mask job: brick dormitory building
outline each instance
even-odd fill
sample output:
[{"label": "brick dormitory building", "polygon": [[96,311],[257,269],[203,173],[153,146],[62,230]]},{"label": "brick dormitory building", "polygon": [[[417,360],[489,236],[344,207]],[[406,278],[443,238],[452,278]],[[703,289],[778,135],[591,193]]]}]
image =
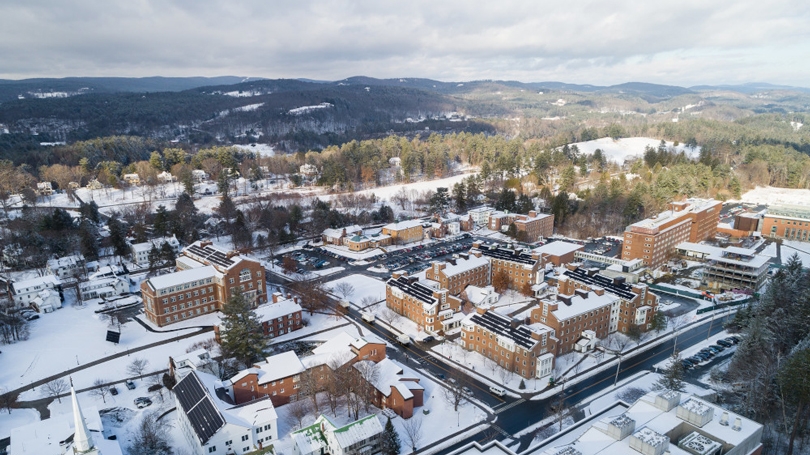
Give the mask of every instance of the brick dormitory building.
[{"label": "brick dormitory building", "polygon": [[443,289],[447,289],[451,295],[458,295],[470,285],[483,287],[489,284],[490,280],[490,264],[488,260],[484,258],[467,254],[459,254],[458,257],[449,259],[444,262],[434,261],[426,271],[426,279],[437,282]]},{"label": "brick dormitory building", "polygon": [[388,308],[414,322],[428,332],[436,333],[458,327],[464,316],[461,312],[462,300],[454,296],[446,289],[442,289],[437,282],[430,280],[420,280],[415,276],[409,276],[403,272],[394,272],[391,278],[386,282],[386,303]]},{"label": "brick dormitory building", "polygon": [[220,310],[235,292],[241,292],[249,302],[255,306],[268,301],[264,276],[264,269],[258,261],[213,246],[211,242],[197,241],[183,250],[176,260],[178,271],[145,280],[141,285],[145,314],[150,321],[160,327]]},{"label": "brick dormitory building", "polygon": [[506,273],[509,279],[509,289],[521,290],[527,284],[531,285],[536,284],[540,267],[540,255],[537,253],[505,247],[497,245],[486,245],[479,242],[475,242],[470,252],[471,256],[484,257],[489,260],[491,269],[491,278],[502,271]]}]

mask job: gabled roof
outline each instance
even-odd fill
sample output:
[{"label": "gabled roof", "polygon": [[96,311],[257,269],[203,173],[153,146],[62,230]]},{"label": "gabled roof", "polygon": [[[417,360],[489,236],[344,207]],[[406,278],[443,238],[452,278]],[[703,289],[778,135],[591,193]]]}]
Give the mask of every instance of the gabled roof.
[{"label": "gabled roof", "polygon": [[293,376],[304,372],[305,368],[296,354],[292,351],[288,351],[269,357],[267,357],[265,361],[256,365],[262,371],[258,378],[258,383],[262,384]]},{"label": "gabled roof", "polygon": [[201,445],[205,444],[215,433],[225,425],[225,420],[217,407],[214,403],[210,394],[195,372],[191,372],[177,383],[173,390],[181,409],[188,419]]},{"label": "gabled roof", "polygon": [[373,437],[382,433],[383,428],[376,415],[370,415],[342,427],[332,430],[333,437],[342,448],[347,448],[356,443]]}]

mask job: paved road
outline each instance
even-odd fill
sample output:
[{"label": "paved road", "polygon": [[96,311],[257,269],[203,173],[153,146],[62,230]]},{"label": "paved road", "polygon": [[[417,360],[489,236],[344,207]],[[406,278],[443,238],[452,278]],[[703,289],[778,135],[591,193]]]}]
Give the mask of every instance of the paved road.
[{"label": "paved road", "polygon": [[[514,434],[546,417],[549,404],[558,397],[553,397],[549,399],[534,401],[524,401],[498,416],[497,425],[509,434]],[[652,370],[655,364],[664,360],[671,355],[674,347],[674,340],[668,340],[651,349],[623,359],[618,377],[619,381],[643,371]],[[612,368],[595,375],[578,383],[565,388],[564,395],[564,400],[567,405],[573,406],[587,397],[592,395],[613,385],[617,369]],[[706,321],[680,334],[677,339],[677,346],[683,349],[706,340],[710,325],[712,335],[723,331],[722,324]],[[472,441],[482,442],[493,435],[482,433],[453,446],[457,448]],[[525,448],[531,437],[522,440],[521,448]],[[452,447],[438,453],[450,453]],[[500,434],[496,439],[502,440],[506,437]]]}]

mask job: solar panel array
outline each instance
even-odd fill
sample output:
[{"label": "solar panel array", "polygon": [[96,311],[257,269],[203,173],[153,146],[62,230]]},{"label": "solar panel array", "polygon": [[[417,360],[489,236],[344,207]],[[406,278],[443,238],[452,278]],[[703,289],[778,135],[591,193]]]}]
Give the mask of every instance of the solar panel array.
[{"label": "solar panel array", "polygon": [[597,273],[593,275],[589,275],[587,272],[580,268],[573,270],[567,270],[562,274],[578,281],[590,285],[595,285],[604,288],[607,292],[629,301],[635,298],[636,294],[632,292],[632,288],[630,285],[622,283],[616,284],[613,279]]},{"label": "solar panel array", "polygon": [[199,257],[212,264],[227,268],[233,265],[234,261],[230,258],[222,251],[209,246],[201,247],[197,245],[192,245],[187,248],[188,252]]},{"label": "solar panel array", "polygon": [[402,276],[397,279],[389,278],[388,285],[401,289],[405,293],[410,295],[426,303],[432,304],[436,302],[436,300],[433,296],[433,290],[416,282],[412,282],[406,277]]},{"label": "solar panel array", "polygon": [[488,310],[484,315],[476,313],[471,317],[471,321],[480,326],[498,335],[501,335],[513,340],[520,346],[526,349],[530,349],[538,342],[531,337],[531,331],[523,325],[513,328],[511,325],[511,320]]},{"label": "solar panel array", "polygon": [[194,372],[191,372],[176,385],[173,390],[179,402],[199,439],[201,444],[205,444],[225,423],[224,419],[213,402],[211,397],[205,387]]},{"label": "solar panel array", "polygon": [[519,252],[507,249],[490,246],[481,246],[479,249],[483,255],[497,259],[500,259],[528,265],[533,265],[538,261],[529,254]]}]

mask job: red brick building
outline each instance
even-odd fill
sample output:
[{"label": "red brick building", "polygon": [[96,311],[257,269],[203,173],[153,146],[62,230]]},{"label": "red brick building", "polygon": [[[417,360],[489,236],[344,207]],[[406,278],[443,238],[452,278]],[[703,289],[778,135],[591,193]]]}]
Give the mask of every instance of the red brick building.
[{"label": "red brick building", "polygon": [[431,262],[431,267],[426,270],[426,278],[438,282],[442,288],[446,289],[453,295],[458,295],[469,285],[473,285],[483,287],[490,283],[490,264],[488,260],[482,257],[472,256],[468,254],[461,254],[456,258],[452,258],[443,262],[435,261]]},{"label": "red brick building", "polygon": [[141,283],[141,289],[146,317],[159,327],[219,310],[237,290],[254,306],[267,302],[264,275],[264,269],[258,261],[242,256],[235,252],[228,252],[212,246],[210,242],[198,241],[186,248],[177,259],[177,272],[150,278]]},{"label": "red brick building", "polygon": [[526,284],[532,285],[537,283],[540,267],[540,258],[539,254],[517,249],[504,247],[497,245],[485,245],[477,241],[470,252],[471,256],[484,257],[489,260],[491,267],[490,282],[494,276],[502,271],[509,277],[509,289],[519,290],[523,289]]},{"label": "red brick building", "polygon": [[443,289],[436,283],[420,281],[417,277],[409,276],[404,272],[394,272],[391,278],[386,282],[386,305],[393,311],[411,320],[430,333],[439,333],[459,326],[464,316],[461,312],[462,300],[450,294],[447,289]]},{"label": "red brick building", "polygon": [[[582,337],[583,331],[590,330],[595,333],[596,338],[605,338],[610,332],[610,323],[611,309],[619,307],[620,298],[604,293],[604,289],[598,288],[596,290],[574,289],[572,294],[557,293],[556,300],[546,299],[541,300],[538,307],[532,310],[530,318],[532,322],[545,324],[553,330],[558,341],[555,355],[563,355],[575,350],[575,345]],[[566,291],[571,290],[569,286],[562,286]],[[567,283],[568,279],[561,282]]]}]

